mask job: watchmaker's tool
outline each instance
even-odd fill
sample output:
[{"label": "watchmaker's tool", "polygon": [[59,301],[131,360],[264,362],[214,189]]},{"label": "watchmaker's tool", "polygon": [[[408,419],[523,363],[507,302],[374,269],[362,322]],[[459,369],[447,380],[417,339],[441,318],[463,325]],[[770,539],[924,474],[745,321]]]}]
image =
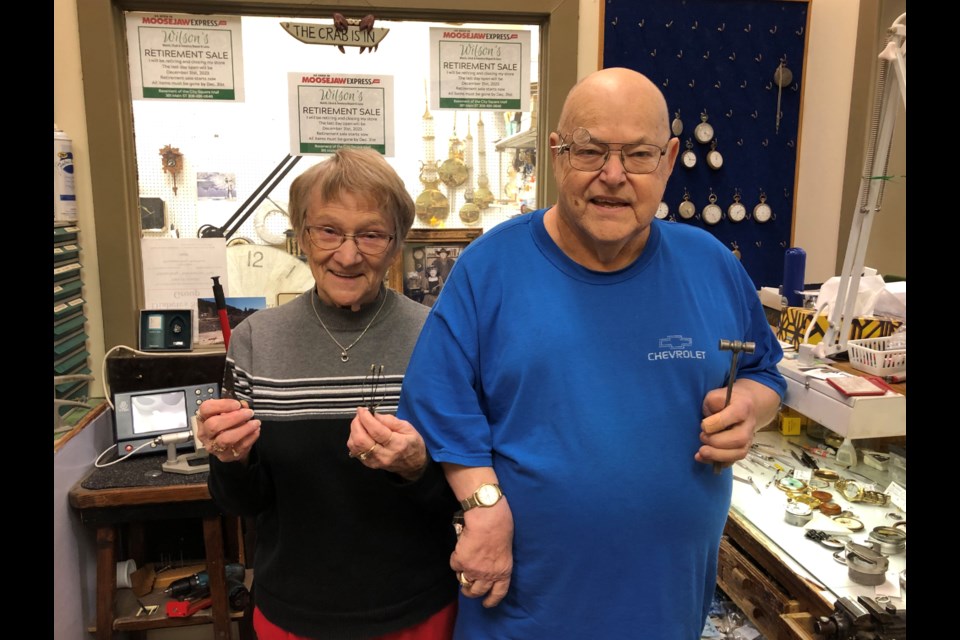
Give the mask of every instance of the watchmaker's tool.
[{"label": "watchmaker's tool", "polygon": [[[733,353],[727,386],[727,390],[724,408],[729,406],[731,399],[733,386],[736,378],[737,367],[737,363],[740,352],[753,353],[756,347],[755,342],[744,342],[737,340],[733,341],[721,339],[719,342],[719,349],[722,351],[732,351]],[[719,474],[722,470],[722,464],[714,461],[713,465],[714,473]]]},{"label": "watchmaker's tool", "polygon": [[228,347],[231,335],[231,330],[228,317],[228,312],[225,300],[224,291],[222,286],[219,281],[219,276],[212,276],[214,296],[224,342],[225,349]]}]

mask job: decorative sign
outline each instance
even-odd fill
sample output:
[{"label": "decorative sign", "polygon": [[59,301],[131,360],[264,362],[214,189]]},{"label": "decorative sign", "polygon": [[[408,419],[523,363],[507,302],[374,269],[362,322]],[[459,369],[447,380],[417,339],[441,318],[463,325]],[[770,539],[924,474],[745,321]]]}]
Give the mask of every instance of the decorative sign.
[{"label": "decorative sign", "polygon": [[530,32],[517,30],[492,30],[441,28],[431,28],[431,108],[436,109],[461,109],[523,111],[530,111]]},{"label": "decorative sign", "polygon": [[222,100],[243,102],[243,79],[241,33],[241,20],[239,16],[201,16],[190,14],[153,14],[136,12],[127,14],[127,38],[133,99]]},{"label": "decorative sign", "polygon": [[393,77],[385,75],[359,75],[294,72],[288,74],[289,102],[291,130],[291,155],[331,154],[341,147],[369,147],[388,157],[394,156],[393,113]]},{"label": "decorative sign", "polygon": [[335,23],[328,24],[312,23],[281,22],[280,26],[289,34],[301,42],[308,44],[333,45],[339,47],[343,51],[344,46],[361,47],[361,54],[366,49],[376,49],[389,32],[388,28],[374,28],[362,23],[358,20],[346,19],[346,23],[338,27]]}]

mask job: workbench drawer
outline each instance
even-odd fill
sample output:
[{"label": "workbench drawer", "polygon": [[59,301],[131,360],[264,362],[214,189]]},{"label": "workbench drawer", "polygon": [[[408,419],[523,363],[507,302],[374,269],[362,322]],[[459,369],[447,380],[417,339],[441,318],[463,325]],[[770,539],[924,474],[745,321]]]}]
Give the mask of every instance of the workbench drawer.
[{"label": "workbench drawer", "polygon": [[796,635],[781,616],[785,614],[801,613],[801,606],[797,601],[789,598],[776,583],[769,578],[745,555],[725,537],[721,541],[718,563],[718,585],[737,605],[768,640],[792,640],[805,637]]}]

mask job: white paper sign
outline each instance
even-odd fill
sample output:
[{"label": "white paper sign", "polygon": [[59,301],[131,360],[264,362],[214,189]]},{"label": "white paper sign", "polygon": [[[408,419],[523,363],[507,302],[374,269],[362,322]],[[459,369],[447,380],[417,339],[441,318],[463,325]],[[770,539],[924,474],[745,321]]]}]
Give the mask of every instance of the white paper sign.
[{"label": "white paper sign", "polygon": [[306,155],[329,154],[343,147],[369,147],[388,157],[394,156],[393,113],[393,77],[385,75],[361,75],[302,72],[288,73],[289,106],[291,133],[291,155]]},{"label": "white paper sign", "polygon": [[431,108],[436,109],[461,109],[519,111],[530,111],[530,49],[531,37],[529,31],[504,29],[499,30],[463,29],[441,27],[430,29],[431,47]]},{"label": "white paper sign", "polygon": [[213,296],[213,276],[219,276],[219,282],[227,290],[226,240],[221,238],[180,239],[165,238],[142,238],[141,243],[146,309],[191,309],[193,317],[192,333],[195,343],[198,335],[198,299]]},{"label": "white paper sign", "polygon": [[241,18],[237,16],[209,16],[189,14],[163,14],[130,12],[126,18],[128,54],[133,99],[150,100],[196,100],[243,101],[243,76],[241,30]]},{"label": "white paper sign", "polygon": [[906,489],[897,483],[892,481],[884,493],[890,496],[890,499],[893,504],[905,512],[907,511],[906,506]]}]

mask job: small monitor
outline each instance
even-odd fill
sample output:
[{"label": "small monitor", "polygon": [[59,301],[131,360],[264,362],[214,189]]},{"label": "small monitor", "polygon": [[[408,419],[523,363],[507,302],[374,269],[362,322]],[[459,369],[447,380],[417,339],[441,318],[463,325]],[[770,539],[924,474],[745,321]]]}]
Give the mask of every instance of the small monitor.
[{"label": "small monitor", "polygon": [[[141,453],[165,451],[161,445],[149,446],[151,442],[164,435],[192,430],[192,418],[200,404],[207,399],[219,397],[219,386],[216,382],[207,384],[115,394],[114,400],[114,422],[118,455],[123,456],[136,452]],[[183,444],[183,449],[191,446],[192,439]]]}]

